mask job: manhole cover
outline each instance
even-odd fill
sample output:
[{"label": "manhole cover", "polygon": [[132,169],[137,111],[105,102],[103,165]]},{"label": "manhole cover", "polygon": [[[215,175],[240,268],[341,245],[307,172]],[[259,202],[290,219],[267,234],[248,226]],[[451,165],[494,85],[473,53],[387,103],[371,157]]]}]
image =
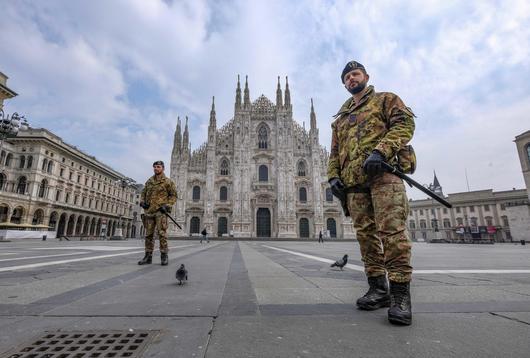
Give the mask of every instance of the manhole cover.
[{"label": "manhole cover", "polygon": [[136,330],[132,331],[104,331],[98,330],[96,331],[65,331],[47,332],[42,336],[32,340],[31,343],[21,345],[14,350],[8,353],[7,358],[87,358],[98,357],[102,358],[113,357],[140,357],[142,352],[152,339],[159,331]]}]

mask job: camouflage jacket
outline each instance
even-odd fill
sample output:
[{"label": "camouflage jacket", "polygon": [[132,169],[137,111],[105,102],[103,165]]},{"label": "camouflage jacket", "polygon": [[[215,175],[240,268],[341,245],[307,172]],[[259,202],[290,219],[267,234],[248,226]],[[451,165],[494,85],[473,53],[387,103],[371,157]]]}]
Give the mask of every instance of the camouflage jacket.
[{"label": "camouflage jacket", "polygon": [[149,208],[144,212],[147,214],[155,214],[163,204],[172,206],[175,204],[177,197],[176,187],[173,181],[162,173],[159,177],[153,176],[145,183],[145,186],[141,194],[141,201],[150,204]]},{"label": "camouflage jacket", "polygon": [[330,156],[328,164],[328,178],[340,178],[347,187],[367,184],[368,180],[362,168],[363,163],[373,150],[379,150],[391,165],[396,163],[396,153],[411,140],[415,127],[413,113],[396,94],[386,92],[376,93],[373,86],[368,86],[361,100],[357,105],[352,97],[347,100],[335,116],[336,120],[332,124],[332,138]]}]

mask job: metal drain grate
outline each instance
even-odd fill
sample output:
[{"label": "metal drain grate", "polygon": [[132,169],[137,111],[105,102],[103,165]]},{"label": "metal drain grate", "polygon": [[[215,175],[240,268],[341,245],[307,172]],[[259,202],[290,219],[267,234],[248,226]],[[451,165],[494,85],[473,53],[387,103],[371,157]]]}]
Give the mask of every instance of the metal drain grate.
[{"label": "metal drain grate", "polygon": [[47,332],[42,336],[32,341],[32,343],[22,345],[5,357],[10,358],[89,358],[96,357],[100,358],[115,357],[139,357],[147,345],[159,331],[110,331],[95,330],[93,331],[67,331]]}]

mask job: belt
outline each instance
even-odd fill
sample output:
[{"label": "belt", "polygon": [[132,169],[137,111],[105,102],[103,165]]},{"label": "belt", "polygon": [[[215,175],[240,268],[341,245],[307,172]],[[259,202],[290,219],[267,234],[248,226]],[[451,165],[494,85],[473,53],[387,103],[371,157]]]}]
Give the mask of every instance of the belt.
[{"label": "belt", "polygon": [[359,185],[353,185],[355,186],[345,188],[345,192],[348,194],[353,193],[365,193],[369,194],[370,192],[370,188]]}]

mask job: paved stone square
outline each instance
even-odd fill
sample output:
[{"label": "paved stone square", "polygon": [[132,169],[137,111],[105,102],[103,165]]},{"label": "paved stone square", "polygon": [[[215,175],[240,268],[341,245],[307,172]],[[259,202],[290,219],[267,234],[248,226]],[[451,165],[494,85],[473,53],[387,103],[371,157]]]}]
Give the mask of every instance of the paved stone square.
[{"label": "paved stone square", "polygon": [[[153,265],[139,266],[135,263],[143,256],[143,241],[121,241],[68,242],[27,240],[0,244],[0,357],[8,357],[24,344],[30,344],[46,332],[104,330],[131,332],[154,331],[154,338],[147,344],[142,356],[148,357],[530,357],[530,247],[515,244],[461,245],[414,243],[413,264],[415,271],[412,286],[414,321],[411,327],[395,327],[386,322],[386,309],[373,312],[357,311],[352,303],[367,290],[357,242],[338,242],[216,241],[201,245],[196,241],[170,241],[170,265],[162,268],[159,255],[155,252]],[[179,287],[174,277],[177,265],[185,263],[189,271],[189,283]],[[330,268],[330,263],[346,253],[350,255],[349,265],[342,271]],[[95,357],[89,350],[84,356]]]}]

